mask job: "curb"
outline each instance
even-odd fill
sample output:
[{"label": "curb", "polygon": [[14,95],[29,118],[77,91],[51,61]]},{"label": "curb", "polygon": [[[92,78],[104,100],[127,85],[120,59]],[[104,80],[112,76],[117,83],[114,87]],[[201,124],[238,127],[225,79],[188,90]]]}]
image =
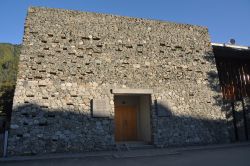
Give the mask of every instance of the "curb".
[{"label": "curb", "polygon": [[24,161],[41,160],[59,159],[69,159],[86,158],[90,158],[95,157],[93,158],[104,157],[112,157],[112,154],[95,154],[91,155],[82,153],[76,154],[67,153],[65,154],[50,154],[50,156],[46,155],[42,156],[19,156],[3,158],[0,159],[0,163],[5,162],[11,162]]},{"label": "curb", "polygon": [[235,143],[227,144],[213,145],[201,146],[193,147],[189,147],[181,149],[181,151],[196,151],[207,150],[214,149],[212,150],[223,149],[227,149],[239,147],[246,147],[250,146],[250,142],[245,142],[243,143]]},{"label": "curb", "polygon": [[195,151],[212,150],[225,149],[241,147],[250,147],[250,142],[246,142],[244,143],[225,144],[219,145],[195,146],[182,147],[178,148],[164,148],[144,149],[125,151],[105,151],[101,152],[79,153],[75,153],[53,154],[49,154],[38,156],[17,156],[4,158],[0,158],[0,163],[14,162],[23,161],[42,160],[57,159],[74,159],[95,158],[111,158],[115,159],[124,158],[130,158],[151,157],[159,156],[174,155],[180,155],[182,152]]}]

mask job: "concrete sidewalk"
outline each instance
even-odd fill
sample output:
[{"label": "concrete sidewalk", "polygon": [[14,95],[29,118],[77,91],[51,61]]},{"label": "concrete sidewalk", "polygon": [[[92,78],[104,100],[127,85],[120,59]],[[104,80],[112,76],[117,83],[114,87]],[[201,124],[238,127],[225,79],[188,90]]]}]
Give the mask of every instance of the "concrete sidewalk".
[{"label": "concrete sidewalk", "polygon": [[118,151],[100,151],[96,152],[74,153],[60,153],[46,154],[30,156],[13,156],[4,158],[0,158],[0,163],[18,161],[40,160],[57,159],[72,159],[93,158],[100,158],[104,157],[115,158],[128,158],[149,157],[158,156],[171,155],[175,155],[185,151],[191,151],[217,149],[222,149],[240,147],[250,147],[250,142],[246,142],[244,143],[222,144],[218,145],[196,146],[181,147],[175,148],[160,148],[142,149],[138,150]]}]

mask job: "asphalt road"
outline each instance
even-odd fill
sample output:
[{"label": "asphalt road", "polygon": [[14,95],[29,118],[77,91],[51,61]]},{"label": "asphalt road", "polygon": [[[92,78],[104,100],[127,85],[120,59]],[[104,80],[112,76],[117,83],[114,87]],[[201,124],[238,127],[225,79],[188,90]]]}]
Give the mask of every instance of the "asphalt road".
[{"label": "asphalt road", "polygon": [[124,166],[250,166],[250,145],[245,147],[239,147],[219,149],[200,150],[184,151],[175,154],[169,155],[163,155],[143,157],[116,158],[111,156],[109,157],[96,157],[78,158],[56,159],[30,160],[31,161],[16,161],[0,162],[0,166],[52,166],[56,165],[65,166],[96,166],[100,165],[105,166],[115,165]]}]

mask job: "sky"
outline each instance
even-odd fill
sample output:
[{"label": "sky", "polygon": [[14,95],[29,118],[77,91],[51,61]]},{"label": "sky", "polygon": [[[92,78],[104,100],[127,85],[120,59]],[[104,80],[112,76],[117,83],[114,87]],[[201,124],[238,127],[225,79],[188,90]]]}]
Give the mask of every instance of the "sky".
[{"label": "sky", "polygon": [[9,43],[18,44],[22,43],[25,19],[28,7],[33,6],[38,6],[54,8],[59,8],[84,11],[111,14],[141,18],[152,19],[188,24],[198,25],[208,27],[210,36],[212,42],[223,43],[227,43],[232,38],[236,40],[236,44],[239,45],[250,46],[250,0],[0,0],[0,43]]}]

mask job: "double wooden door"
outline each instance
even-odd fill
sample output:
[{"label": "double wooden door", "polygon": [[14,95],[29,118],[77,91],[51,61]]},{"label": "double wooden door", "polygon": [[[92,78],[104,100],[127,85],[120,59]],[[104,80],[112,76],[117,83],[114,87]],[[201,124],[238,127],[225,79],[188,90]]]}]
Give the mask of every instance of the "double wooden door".
[{"label": "double wooden door", "polygon": [[118,141],[136,141],[137,139],[137,110],[135,106],[117,106],[119,107],[115,107],[115,140]]}]

